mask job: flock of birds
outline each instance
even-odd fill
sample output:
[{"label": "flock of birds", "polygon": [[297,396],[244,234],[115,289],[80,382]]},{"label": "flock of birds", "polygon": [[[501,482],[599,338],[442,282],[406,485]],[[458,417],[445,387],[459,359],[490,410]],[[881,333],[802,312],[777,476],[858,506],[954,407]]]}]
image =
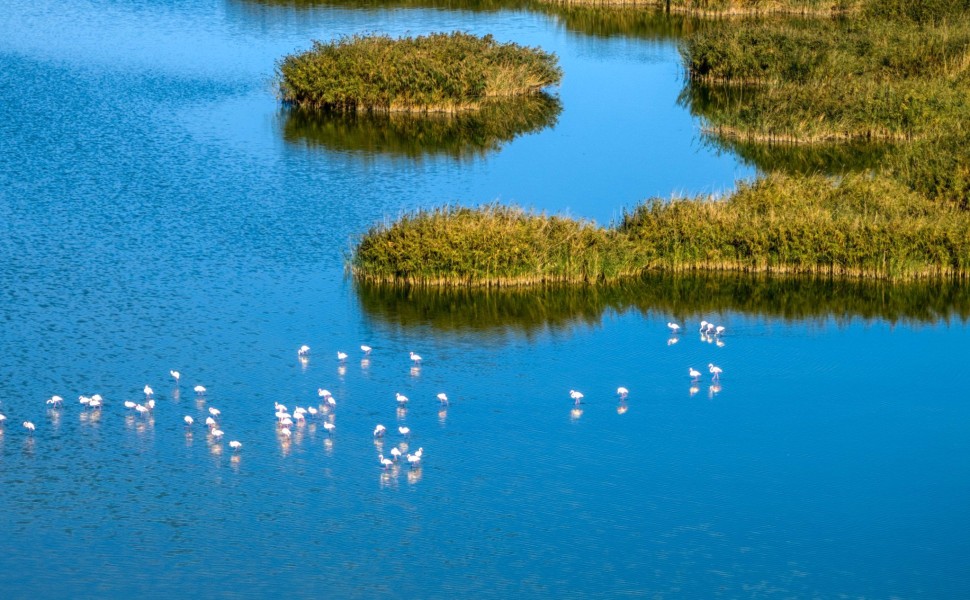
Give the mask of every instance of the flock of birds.
[{"label": "flock of birds", "polygon": [[[275,401],[274,405],[278,436],[286,442],[293,434],[294,428],[306,425],[309,419],[322,420],[322,425],[328,436],[332,437],[336,428],[334,421],[336,401],[329,390],[318,388],[319,406],[296,406],[291,413],[284,404]],[[388,430],[383,424],[377,423],[372,433],[378,453],[377,462],[386,471],[406,461],[412,469],[420,466],[424,451],[423,446],[413,453],[407,452],[411,431],[406,425],[399,425],[398,432],[405,441],[390,450],[390,459],[383,454],[383,440]],[[142,416],[152,414],[156,406],[153,389],[145,384],[143,391],[145,398],[144,402],[124,401],[124,408]],[[212,440],[220,441],[226,434],[220,427],[221,410],[209,405],[204,423]],[[705,321],[700,322],[699,332],[703,341],[714,342],[723,347],[721,339],[727,328]],[[92,411],[100,411],[106,401],[99,393],[91,396],[79,395],[79,403]],[[710,362],[707,367],[711,377],[712,393],[720,390],[719,383],[723,369]],[[585,394],[577,390],[568,390],[574,405],[573,414],[574,418],[583,412],[579,409]],[[691,382],[691,396],[699,390],[696,386],[703,373],[690,366],[687,371]],[[672,337],[668,341],[668,345],[678,342],[683,327],[673,322],[667,322]],[[618,412],[623,413],[626,409],[625,401],[630,392],[627,387],[617,387],[616,393],[620,400]],[[64,404],[63,396],[55,395],[45,400],[51,410],[61,410]],[[297,350],[298,359],[305,365],[310,355],[311,347],[304,345]],[[396,392],[395,399],[399,407],[399,415],[403,412],[409,401],[409,397]],[[193,389],[201,405],[205,401],[206,387],[197,384]],[[420,366],[423,357],[412,351],[408,354],[414,369]],[[28,420],[22,422],[22,426],[31,436],[36,430],[35,423]],[[238,439],[229,440],[229,448],[238,453],[244,445]],[[189,414],[182,417],[186,428],[193,428],[196,419]],[[443,408],[449,404],[447,393],[439,392],[437,398]],[[171,370],[170,375],[179,389],[181,375],[179,371]],[[336,359],[342,364],[348,359],[348,353],[337,350]],[[360,349],[366,359],[373,349],[367,345],[361,345]],[[0,412],[0,433],[8,417]]]}]

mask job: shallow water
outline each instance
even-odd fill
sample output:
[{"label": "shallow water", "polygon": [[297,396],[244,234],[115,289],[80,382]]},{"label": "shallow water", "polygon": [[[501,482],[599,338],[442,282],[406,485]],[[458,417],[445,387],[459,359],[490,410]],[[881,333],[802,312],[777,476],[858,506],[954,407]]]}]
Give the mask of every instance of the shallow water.
[{"label": "shallow water", "polygon": [[[376,296],[345,281],[342,261],[355,235],[404,210],[449,202],[508,201],[608,222],[646,196],[723,190],[752,172],[730,153],[716,154],[678,98],[683,84],[675,42],[664,27],[587,28],[551,13],[312,5],[309,9],[254,2],[15,2],[0,12],[0,412],[8,417],[0,435],[0,582],[4,597],[258,596],[415,597],[765,596],[958,597],[969,593],[970,409],[966,401],[967,309],[961,291],[764,287],[733,283],[656,283],[607,298],[552,293],[537,300]],[[452,153],[408,154],[348,143],[335,146],[290,139],[270,82],[275,60],[317,38],[374,30],[398,34],[457,28],[556,50],[566,71],[556,123],[458,158]],[[281,440],[271,404],[316,405],[318,387],[330,388],[337,400],[332,438],[318,418]],[[382,470],[376,456],[403,441],[395,427],[412,428],[409,450],[426,449],[423,467]],[[122,401],[141,401],[144,384],[154,386],[158,404],[151,418],[129,414]],[[208,437],[201,424],[209,406],[221,409],[222,443]],[[701,338],[694,330],[702,317],[728,326],[722,340]],[[84,410],[76,396],[97,393],[107,400],[101,411]],[[673,318],[692,326],[671,344],[665,323]],[[379,449],[370,434],[379,421],[391,430]],[[704,365],[722,365],[724,380],[714,387]],[[43,402],[55,393],[67,398],[63,409],[49,411]],[[397,411],[395,391],[412,398],[404,414]],[[572,388],[587,395],[578,410],[567,395]],[[696,386],[686,376],[690,365],[705,372]],[[304,342],[313,348],[305,365],[295,355]],[[424,364],[414,371],[407,351],[423,354]],[[622,384],[632,391],[624,404],[613,393]],[[363,342],[375,347],[366,363],[357,348]],[[197,383],[209,388],[203,400],[190,390]],[[434,397],[442,390],[452,399],[445,408]],[[167,370],[184,374],[177,389]],[[31,436],[19,424],[36,422]]]}]

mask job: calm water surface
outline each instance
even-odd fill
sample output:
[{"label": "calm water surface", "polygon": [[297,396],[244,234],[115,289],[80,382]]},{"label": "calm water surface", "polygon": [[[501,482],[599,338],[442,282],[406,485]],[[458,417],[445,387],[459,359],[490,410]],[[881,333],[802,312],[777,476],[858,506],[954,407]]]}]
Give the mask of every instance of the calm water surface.
[{"label": "calm water surface", "polygon": [[[343,276],[344,257],[354,237],[373,224],[416,207],[497,200],[609,222],[647,196],[727,190],[752,168],[701,141],[698,123],[677,100],[683,84],[675,40],[645,26],[627,30],[551,11],[293,6],[254,2],[12,2],[0,13],[0,412],[9,417],[0,432],[0,593],[4,598],[176,596],[415,597],[808,597],[934,598],[970,596],[970,424],[967,305],[961,290],[811,289],[713,282],[648,284],[614,296],[550,293],[542,298],[394,295],[354,288]],[[326,124],[300,129],[276,103],[271,82],[275,60],[318,39],[374,30],[400,35],[456,28],[555,50],[565,70],[558,113],[548,125],[521,127],[490,146],[466,148],[447,130],[429,147],[402,150],[369,125]],[[271,404],[317,405],[316,388],[330,388],[337,400],[332,438],[317,418],[284,441],[277,432]],[[376,456],[405,441],[395,430],[405,423],[413,432],[408,449],[425,448],[423,467],[382,470]],[[122,402],[141,401],[144,384],[155,387],[158,406],[150,417],[129,414]],[[211,439],[200,424],[210,407],[220,408],[224,442]],[[729,327],[720,345],[694,332],[702,317]],[[98,393],[107,399],[102,411],[85,410],[76,396]],[[673,318],[692,325],[671,344],[665,323]],[[713,387],[704,367],[712,361],[725,368],[722,383]],[[66,397],[65,408],[49,411],[43,402],[54,393]],[[381,446],[370,435],[378,421],[391,430]],[[405,412],[396,410],[395,391],[412,398]],[[686,374],[691,365],[706,372],[693,387]],[[567,395],[571,388],[587,394],[577,409]],[[313,347],[305,365],[296,359],[297,346]],[[423,366],[412,370],[408,350],[424,355]],[[620,384],[632,390],[625,404],[613,392]],[[363,342],[375,347],[367,362],[356,349]],[[167,375],[170,368],[184,375],[179,389]],[[26,419],[38,425],[32,437],[19,425]],[[204,400],[190,390],[198,383],[209,388]],[[445,408],[434,397],[442,390],[452,398]]]}]

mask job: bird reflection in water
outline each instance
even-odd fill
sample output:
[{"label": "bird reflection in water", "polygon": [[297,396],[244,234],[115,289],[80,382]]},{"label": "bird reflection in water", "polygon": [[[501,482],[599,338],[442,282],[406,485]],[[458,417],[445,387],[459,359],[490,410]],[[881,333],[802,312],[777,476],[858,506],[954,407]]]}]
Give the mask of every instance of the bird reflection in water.
[{"label": "bird reflection in water", "polygon": [[213,456],[221,456],[223,452],[223,447],[221,443],[218,442],[210,444],[210,451]]},{"label": "bird reflection in water", "polygon": [[176,401],[180,400],[180,387],[176,387],[172,390],[171,395],[172,399]]},{"label": "bird reflection in water", "polygon": [[360,362],[360,366],[362,371],[366,371],[370,366],[370,359],[368,358],[362,358]]},{"label": "bird reflection in water", "polygon": [[230,464],[234,471],[238,472],[241,461],[241,455],[235,452],[230,459]]},{"label": "bird reflection in water", "polygon": [[679,337],[675,336],[671,336],[673,337],[668,338],[667,343],[668,346],[672,346],[679,342]]},{"label": "bird reflection in water", "polygon": [[376,449],[379,453],[383,453],[383,451],[384,443],[382,438],[375,438],[374,441],[374,445]]},{"label": "bird reflection in water", "polygon": [[191,447],[193,443],[194,439],[193,432],[189,429],[185,429],[185,443],[186,447]]},{"label": "bird reflection in water", "polygon": [[626,413],[628,410],[628,406],[626,402],[621,400],[618,405],[616,410],[618,415],[622,415]]},{"label": "bird reflection in water", "polygon": [[574,407],[570,412],[570,417],[572,421],[577,421],[581,417],[583,413],[582,409],[578,407]]},{"label": "bird reflection in water", "polygon": [[421,480],[422,476],[422,468],[419,466],[411,469],[407,472],[407,480],[408,484],[413,485],[417,483]]},{"label": "bird reflection in water", "polygon": [[299,356],[298,359],[301,365],[301,369],[304,373],[307,370],[309,362],[309,357],[304,355],[303,356]]},{"label": "bird reflection in water", "polygon": [[700,388],[696,385],[692,385],[689,389],[689,397],[693,397],[699,392]]},{"label": "bird reflection in water", "polygon": [[380,473],[379,481],[381,489],[386,488],[397,487],[397,479],[396,481],[397,474],[392,470],[385,470]]},{"label": "bird reflection in water", "polygon": [[347,372],[347,368],[345,364],[342,364],[338,366],[337,370],[337,374],[339,378],[343,379]]},{"label": "bird reflection in water", "polygon": [[438,412],[438,420],[440,425],[445,425],[447,418],[447,408],[441,408]]},{"label": "bird reflection in water", "polygon": [[419,377],[421,372],[421,367],[416,365],[410,368],[410,373],[411,377]]},{"label": "bird reflection in water", "polygon": [[407,408],[404,406],[399,406],[396,410],[396,415],[398,420],[402,420],[406,418],[407,414]]},{"label": "bird reflection in water", "polygon": [[719,383],[715,383],[709,387],[708,396],[710,399],[714,399],[718,393],[722,392],[722,388]]},{"label": "bird reflection in water", "polygon": [[325,438],[323,444],[325,453],[328,457],[332,456],[334,444],[333,439],[328,437],[329,438]]}]

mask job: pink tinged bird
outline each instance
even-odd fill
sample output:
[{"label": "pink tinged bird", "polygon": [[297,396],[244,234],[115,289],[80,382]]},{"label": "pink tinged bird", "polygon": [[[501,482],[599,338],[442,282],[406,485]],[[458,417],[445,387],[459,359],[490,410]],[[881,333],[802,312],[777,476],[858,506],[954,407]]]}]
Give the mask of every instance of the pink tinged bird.
[{"label": "pink tinged bird", "polygon": [[330,422],[325,422],[323,425],[324,429],[326,430],[328,434],[332,435],[333,432],[335,428],[334,424]]},{"label": "pink tinged bird", "polygon": [[124,406],[128,409],[133,409],[136,407],[136,403],[132,401],[129,400],[124,402]]},{"label": "pink tinged bird", "polygon": [[383,437],[386,431],[386,427],[381,424],[378,424],[375,428],[373,432],[373,436],[376,437]]},{"label": "pink tinged bird", "polygon": [[185,423],[187,426],[191,426],[194,422],[194,421],[193,417],[186,415],[183,419]]},{"label": "pink tinged bird", "polygon": [[581,392],[574,390],[570,390],[569,395],[573,399],[575,404],[579,405],[584,396]]},{"label": "pink tinged bird", "polygon": [[150,398],[146,404],[146,405],[149,410],[153,410],[156,404],[155,400]]},{"label": "pink tinged bird", "polygon": [[91,400],[91,398],[87,396],[81,395],[80,395],[78,399],[79,399],[79,403],[86,406],[90,404]]},{"label": "pink tinged bird", "polygon": [[362,345],[361,344],[360,349],[364,354],[370,354],[372,350],[372,347],[368,345]]},{"label": "pink tinged bird", "polygon": [[314,416],[318,414],[318,409],[314,407],[310,406],[309,408],[308,406],[307,412],[312,416]]},{"label": "pink tinged bird", "polygon": [[213,407],[209,407],[208,411],[213,417],[221,415],[221,411]]},{"label": "pink tinged bird", "polygon": [[221,430],[217,428],[215,428],[211,430],[211,435],[216,438],[220,438],[224,435],[224,431]]},{"label": "pink tinged bird", "polygon": [[22,426],[30,432],[34,432],[36,428],[34,424],[35,423],[33,423],[29,421],[24,421]]},{"label": "pink tinged bird", "polygon": [[346,360],[348,356],[347,353],[341,351],[337,351],[336,356],[337,354],[337,359],[342,362]]},{"label": "pink tinged bird", "polygon": [[407,456],[407,460],[409,464],[413,467],[420,463],[422,457],[418,455],[409,453]]},{"label": "pink tinged bird", "polygon": [[695,369],[691,367],[690,369],[689,367],[689,375],[692,380],[696,380],[700,378],[701,376],[701,372],[700,372]]},{"label": "pink tinged bird", "polygon": [[242,443],[236,440],[233,440],[229,442],[229,446],[234,450],[238,450],[242,448]]},{"label": "pink tinged bird", "polygon": [[287,417],[287,418],[282,419],[281,423],[280,423],[285,429],[294,424],[293,420],[291,418]]},{"label": "pink tinged bird", "polygon": [[621,386],[617,388],[617,396],[618,394],[621,398],[625,398],[629,395],[629,390],[626,388]]},{"label": "pink tinged bird", "polygon": [[385,470],[389,468],[389,467],[393,465],[393,461],[389,459],[385,458],[383,454],[379,454],[379,461]]},{"label": "pink tinged bird", "polygon": [[411,431],[409,427],[405,426],[399,426],[398,429],[400,434],[406,437],[410,435]]},{"label": "pink tinged bird", "polygon": [[200,395],[204,395],[206,393],[206,389],[204,386],[200,385],[196,385],[193,389],[196,393]]},{"label": "pink tinged bird", "polygon": [[715,334],[719,336],[725,331],[725,327],[720,325],[715,327]]},{"label": "pink tinged bird", "polygon": [[180,378],[180,372],[176,370],[170,370],[170,375],[175,381],[176,385],[178,385]]},{"label": "pink tinged bird", "polygon": [[409,401],[408,397],[402,394],[396,392],[395,396],[398,403],[404,404],[408,402]]},{"label": "pink tinged bird", "polygon": [[1,414],[0,415],[0,424],[2,424],[7,418],[5,415]]},{"label": "pink tinged bird", "polygon": [[96,394],[97,395],[92,396],[87,404],[88,407],[93,408],[100,408],[103,404],[101,396]]},{"label": "pink tinged bird", "polygon": [[322,388],[319,388],[317,392],[319,397],[324,399],[330,397],[332,395],[330,391]]},{"label": "pink tinged bird", "polygon": [[423,447],[419,447],[419,448],[414,454],[414,455],[419,457],[419,458],[423,456]]},{"label": "pink tinged bird", "polygon": [[146,406],[140,404],[136,404],[135,409],[135,410],[141,414],[144,414],[150,411],[149,410]]},{"label": "pink tinged bird", "polygon": [[710,373],[712,374],[712,381],[719,381],[720,374],[724,371],[720,367],[716,366],[712,363],[708,365]]},{"label": "pink tinged bird", "polygon": [[57,407],[61,406],[63,402],[63,398],[58,395],[54,395],[45,402],[48,404]]},{"label": "pink tinged bird", "polygon": [[702,320],[700,323],[699,332],[703,333],[705,330],[709,325],[709,324],[706,320]]},{"label": "pink tinged bird", "polygon": [[437,397],[439,401],[443,404],[447,404],[449,402],[448,397],[444,392],[437,394]]},{"label": "pink tinged bird", "polygon": [[285,427],[280,430],[280,434],[287,438],[291,437],[292,433],[290,429]]},{"label": "pink tinged bird", "polygon": [[310,347],[307,345],[302,345],[298,350],[298,356],[303,357],[308,356],[310,353]]},{"label": "pink tinged bird", "polygon": [[678,324],[673,322],[669,322],[668,321],[667,326],[670,330],[672,334],[676,334],[680,332],[681,326]]},{"label": "pink tinged bird", "polygon": [[409,354],[411,360],[415,363],[419,363],[422,361],[422,357],[419,355],[412,351]]},{"label": "pink tinged bird", "polygon": [[153,391],[151,387],[147,385],[143,388],[144,395],[145,393],[146,398],[151,398],[153,395]]},{"label": "pink tinged bird", "polygon": [[398,460],[402,454],[400,450],[396,447],[393,447],[390,452],[394,461]]},{"label": "pink tinged bird", "polygon": [[205,423],[207,427],[213,428],[217,426],[217,422],[212,416],[206,418]]}]

